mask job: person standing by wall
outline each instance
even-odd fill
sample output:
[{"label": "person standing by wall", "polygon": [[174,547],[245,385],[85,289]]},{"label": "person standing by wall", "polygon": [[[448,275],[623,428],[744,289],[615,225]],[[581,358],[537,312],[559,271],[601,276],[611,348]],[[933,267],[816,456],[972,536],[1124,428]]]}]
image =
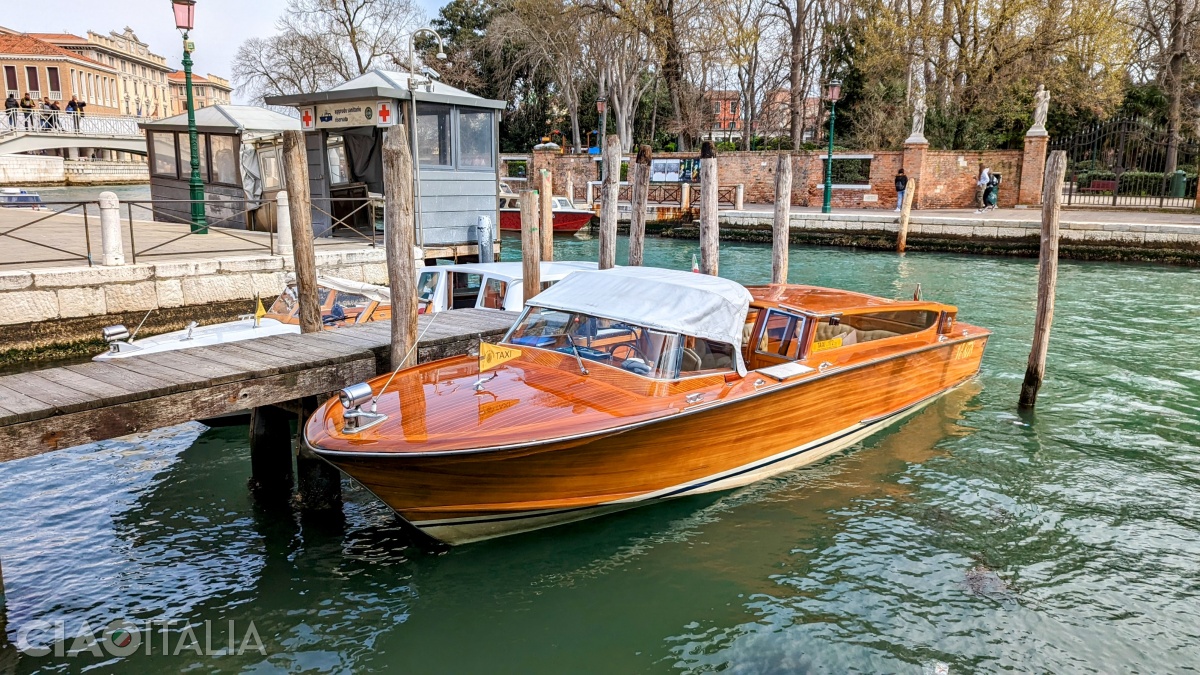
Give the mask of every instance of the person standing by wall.
[{"label": "person standing by wall", "polygon": [[18,121],[20,114],[19,110],[20,106],[14,94],[10,91],[5,101],[5,114],[11,129],[15,130],[18,126]]},{"label": "person standing by wall", "polygon": [[905,173],[903,167],[901,167],[895,177],[895,188],[897,195],[897,200],[895,210],[897,212],[901,211],[909,179]]},{"label": "person standing by wall", "polygon": [[975,204],[976,202],[976,213],[982,213],[986,205],[984,201],[984,197],[985,191],[991,182],[991,173],[990,168],[981,165],[981,171],[978,179],[976,185]]},{"label": "person standing by wall", "polygon": [[35,123],[35,104],[27,92],[19,103],[20,109],[24,116],[24,125],[27,130],[33,130]]}]

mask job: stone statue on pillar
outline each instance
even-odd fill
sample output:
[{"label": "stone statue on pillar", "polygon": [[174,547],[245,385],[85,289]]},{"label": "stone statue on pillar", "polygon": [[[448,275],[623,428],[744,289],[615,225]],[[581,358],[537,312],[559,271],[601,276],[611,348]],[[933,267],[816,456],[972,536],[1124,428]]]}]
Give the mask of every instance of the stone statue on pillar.
[{"label": "stone statue on pillar", "polygon": [[912,124],[910,136],[905,140],[905,144],[927,144],[928,142],[924,135],[925,119],[927,108],[923,97],[918,96],[915,101],[912,117]]},{"label": "stone statue on pillar", "polygon": [[1051,96],[1042,84],[1039,85],[1034,97],[1034,114],[1033,124],[1025,136],[1049,136],[1045,126],[1047,118],[1049,104]]}]

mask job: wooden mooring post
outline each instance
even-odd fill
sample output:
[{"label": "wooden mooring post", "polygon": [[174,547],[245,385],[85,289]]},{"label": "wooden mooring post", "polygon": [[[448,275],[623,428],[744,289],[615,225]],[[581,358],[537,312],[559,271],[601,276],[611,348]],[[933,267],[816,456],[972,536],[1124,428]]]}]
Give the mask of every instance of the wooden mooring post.
[{"label": "wooden mooring post", "polygon": [[904,192],[904,196],[902,201],[898,227],[897,246],[897,251],[901,253],[905,253],[907,236],[909,228],[912,204],[916,190],[916,178],[909,178]]},{"label": "wooden mooring post", "polygon": [[540,292],[541,236],[539,230],[539,193],[535,190],[525,190],[520,193],[521,240],[523,269],[523,300],[527,301]]},{"label": "wooden mooring post", "polygon": [[617,135],[609,135],[605,140],[603,153],[604,175],[602,186],[599,232],[599,269],[608,269],[615,266],[615,262],[621,158],[621,141]]},{"label": "wooden mooring post", "polygon": [[700,186],[701,192],[699,222],[700,246],[700,273],[718,276],[719,262],[718,195],[718,177],[715,147],[711,141],[704,141],[701,146],[700,159]]},{"label": "wooden mooring post", "polygon": [[788,257],[790,238],[790,212],[792,188],[792,162],[790,154],[778,154],[774,190],[774,214],[772,232],[772,284],[786,284],[788,277]]},{"label": "wooden mooring post", "polygon": [[296,417],[295,413],[273,406],[261,406],[252,409],[250,419],[251,490],[258,498],[272,501],[291,495],[294,479],[292,458],[294,453],[291,423]]},{"label": "wooden mooring post", "polygon": [[539,188],[540,202],[539,208],[540,218],[540,260],[549,262],[554,260],[553,243],[554,226],[553,221],[553,180],[551,171],[543,168],[540,172],[540,184]]},{"label": "wooden mooring post", "polygon": [[630,178],[632,182],[631,199],[631,219],[629,235],[629,257],[628,264],[632,266],[642,266],[644,258],[644,245],[647,215],[647,207],[651,170],[652,147],[644,144],[639,147],[634,163],[630,167]]},{"label": "wooden mooring post", "polygon": [[1058,263],[1059,225],[1062,188],[1065,178],[1066,156],[1064,151],[1052,151],[1049,156],[1044,173],[1042,212],[1042,226],[1039,261],[1037,306],[1032,346],[1019,401],[1019,408],[1031,408],[1035,406],[1039,390],[1045,375],[1046,359],[1053,316]]},{"label": "wooden mooring post", "polygon": [[413,159],[409,148],[407,125],[402,121],[385,132],[383,151],[385,203],[386,207],[385,232],[385,250],[390,289],[392,338],[389,354],[390,367],[394,369],[414,365],[416,360],[414,346],[417,340],[417,322],[418,310],[414,250],[416,245]]},{"label": "wooden mooring post", "polygon": [[289,199],[289,209],[299,307],[299,316],[302,333],[322,331],[322,322],[317,290],[315,255],[313,240],[311,198],[304,132],[296,130],[290,130],[283,133],[283,147],[284,157],[283,166]]}]

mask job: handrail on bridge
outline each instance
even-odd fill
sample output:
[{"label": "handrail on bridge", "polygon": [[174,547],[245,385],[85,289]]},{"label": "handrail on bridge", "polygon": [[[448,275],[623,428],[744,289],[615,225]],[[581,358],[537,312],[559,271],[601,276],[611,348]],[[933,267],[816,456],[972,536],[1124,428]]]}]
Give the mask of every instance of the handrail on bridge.
[{"label": "handrail on bridge", "polygon": [[123,115],[79,114],[73,112],[61,111],[10,109],[0,115],[0,136],[10,134],[27,134],[67,136],[76,135],[99,136],[143,136],[144,132],[138,127],[138,123],[147,120],[140,117]]}]

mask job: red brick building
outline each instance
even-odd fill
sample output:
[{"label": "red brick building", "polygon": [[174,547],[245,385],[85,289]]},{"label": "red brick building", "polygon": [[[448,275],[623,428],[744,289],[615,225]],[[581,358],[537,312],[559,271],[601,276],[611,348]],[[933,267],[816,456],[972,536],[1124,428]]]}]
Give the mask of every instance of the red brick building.
[{"label": "red brick building", "polygon": [[717,90],[706,93],[704,100],[709,109],[709,125],[701,137],[708,140],[736,142],[742,138],[743,126],[740,92],[732,90]]}]

